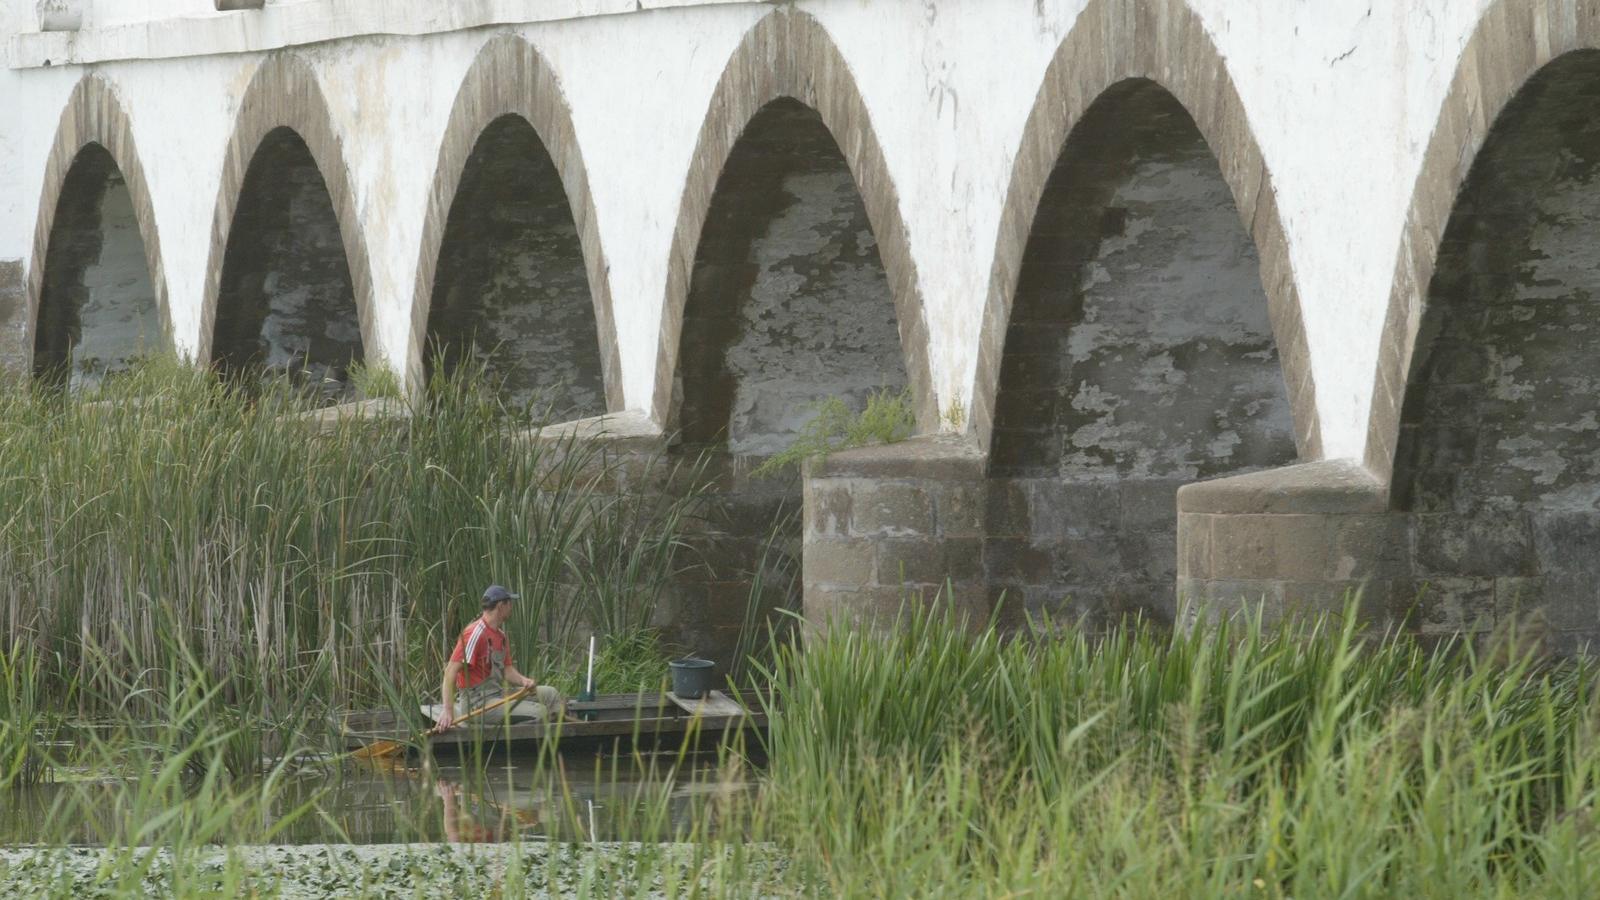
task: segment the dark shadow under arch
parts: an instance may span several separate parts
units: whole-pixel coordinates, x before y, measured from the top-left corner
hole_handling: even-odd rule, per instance
[[[212,346],[212,363],[229,375],[269,373],[286,374],[306,388],[333,400],[353,396],[349,368],[365,358],[355,291],[334,206],[319,168],[304,140],[291,128],[279,127],[265,136],[246,171],[222,265]]]
[[[872,391],[901,392],[908,381],[901,358],[891,289],[866,212],[844,158],[817,112],[787,97],[771,102],[751,119],[729,157],[714,193],[697,249],[684,316],[679,382],[681,439],[691,445],[725,445],[734,456],[768,456],[790,445],[824,399],[839,398],[851,409],[862,409]]]
[[[30,360],[41,339],[36,326],[46,291],[46,277],[58,213],[63,206],[70,176],[86,157],[93,158],[93,173],[78,168],[78,175],[103,175],[99,188],[90,185],[89,195],[112,193],[111,202],[124,223],[120,230],[139,241],[144,264],[144,274],[155,309],[155,323],[146,350],[171,346],[171,320],[159,238],[151,198],[132,133],[132,123],[113,85],[98,75],[88,75],[77,84],[65,105],[46,164],[30,263],[24,339]],[[51,336],[44,341],[53,346],[61,341]],[[37,369],[36,361],[29,363],[28,369]],[[81,192],[77,200],[81,202],[88,198]],[[151,330],[148,323],[139,330]]]
[[[821,25],[809,15],[779,8],[756,24],[736,48],[716,88],[691,162],[670,257],[651,415],[671,430],[678,421],[678,404],[685,398],[677,392],[682,338],[693,270],[718,185],[737,142],[750,122],[774,101],[787,98],[813,111],[838,148],[859,193],[890,289],[907,380],[920,431],[936,431],[938,415],[928,367],[927,333],[919,287],[895,191],[865,107],[845,61]]]
[[[1392,485],[1409,376],[1415,369],[1413,359],[1424,317],[1425,295],[1434,278],[1440,244],[1466,178],[1495,123],[1518,92],[1551,61],[1577,50],[1600,48],[1600,17],[1574,13],[1570,0],[1496,0],[1483,13],[1461,53],[1448,93],[1443,101],[1414,186],[1399,244],[1373,385],[1365,458],[1366,466]]]
[[[1001,365],[989,465],[993,515],[985,554],[990,584],[1004,587],[1031,612],[1067,613],[1103,627],[1134,614],[1171,624],[1175,609],[1177,489],[1193,481],[1284,465],[1295,461],[1294,419],[1275,345],[1254,242],[1244,228],[1216,160],[1188,112],[1169,92],[1148,79],[1129,79],[1103,93],[1075,126],[1046,184],[1022,260]]]
[[[468,359],[482,364],[509,404],[555,422],[597,416],[607,411],[600,344],[580,240],[559,174],[532,126],[517,114],[506,114],[486,126],[467,161],[445,229],[429,312],[427,365],[453,367]]]
[[[210,364],[216,355],[212,344],[218,333],[219,303],[235,219],[245,192],[247,177],[269,137],[283,138],[282,129],[295,139],[280,146],[286,153],[294,142],[304,149],[296,165],[305,173],[304,161],[308,158],[321,184],[318,190],[309,190],[307,196],[324,195],[331,206],[335,230],[345,264],[356,315],[356,333],[364,354],[379,346],[373,332],[372,285],[366,247],[341,143],[314,73],[305,61],[292,54],[272,54],[259,66],[243,96],[226,150],[213,227],[197,347],[199,360]],[[385,361],[369,358],[362,360],[379,366]]]
[[[1260,258],[1260,280],[1292,410],[1298,459],[1319,459],[1322,443],[1309,350],[1288,243],[1279,215],[1271,176],[1223,58],[1197,15],[1181,0],[1092,0],[1078,17],[1047,68],[1015,158],[1000,225],[981,330],[967,433],[983,448],[990,448],[1003,350],[1024,255],[1034,228],[1034,217],[1066,140],[1097,99],[1118,83],[1140,78],[1156,82],[1180,103],[1216,159],[1238,215]]]
[[[1600,638],[1600,465],[1600,191],[1600,50],[1577,50],[1553,60],[1533,75],[1503,107],[1462,184],[1441,239],[1421,312],[1400,416],[1390,500],[1408,527],[1418,626],[1473,630],[1490,628],[1516,613],[1540,612],[1553,647],[1571,651]]]
[[[559,184],[545,179],[541,190],[550,197],[558,187],[564,195],[565,213],[580,251],[598,356],[604,404],[584,400],[570,408],[576,412],[619,412],[626,408],[606,260],[600,245],[595,208],[567,104],[555,71],[536,49],[517,35],[500,35],[489,40],[478,54],[459,88],[441,145],[424,224],[411,317],[412,338],[406,372],[408,383],[414,390],[422,386],[430,325],[446,235],[464,180],[469,174],[469,158],[478,150],[480,138],[495,123],[514,116],[529,125],[539,149],[535,156],[539,166],[549,165]],[[576,298],[579,286],[575,277],[564,275],[565,292]],[[590,384],[592,364],[584,362],[582,381]],[[570,303],[563,308],[563,315],[577,313]]]
[[[165,333],[130,190],[113,156],[100,144],[85,145],[64,180],[50,235],[34,332],[33,364],[35,376],[76,386],[96,383],[105,376],[125,368],[135,359],[166,349]]]

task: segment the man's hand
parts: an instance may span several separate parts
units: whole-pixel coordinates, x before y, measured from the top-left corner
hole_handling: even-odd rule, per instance
[[[437,727],[439,731],[448,731],[454,726],[455,722],[453,711],[448,705],[442,711],[437,720]]]

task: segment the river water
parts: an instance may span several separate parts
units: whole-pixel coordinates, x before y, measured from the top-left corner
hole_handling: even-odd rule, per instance
[[[484,765],[463,766],[449,762],[418,767],[387,767],[351,762],[307,763],[281,782],[233,782],[232,791],[259,789],[266,802],[248,803],[244,833],[218,837],[287,844],[529,841],[664,841],[737,832],[755,792],[757,773],[746,767],[718,765],[714,757],[678,759],[656,764],[636,757],[613,759],[593,756],[555,760],[514,757]],[[95,845],[124,840],[137,807],[135,782],[69,770],[57,772],[57,782],[4,791],[0,810],[0,845],[58,842]],[[189,796],[199,796],[206,789],[194,784]]]

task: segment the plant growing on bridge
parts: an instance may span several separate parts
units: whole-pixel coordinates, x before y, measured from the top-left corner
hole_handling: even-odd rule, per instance
[[[806,460],[842,450],[871,445],[893,443],[907,439],[915,432],[916,420],[909,389],[895,391],[875,390],[858,413],[843,398],[833,395],[814,404],[815,414],[802,428],[790,445],[761,464],[752,474],[757,477],[775,474],[800,465]]]

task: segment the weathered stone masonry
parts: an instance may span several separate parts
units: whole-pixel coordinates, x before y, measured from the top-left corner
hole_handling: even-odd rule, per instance
[[[1011,599],[1031,611],[1108,623],[1136,613],[1170,624],[1175,616],[1176,492],[1186,482],[1283,464],[1294,460],[1293,422],[1260,284],[1258,258],[1208,148],[1183,106],[1155,83],[1138,80],[1118,85],[1097,101],[1074,132],[1045,188],[1018,280],[1003,359],[989,464],[992,496],[986,523],[985,579],[1011,589]]]
[[[532,415],[558,422],[595,416],[606,412],[600,345],[583,254],[567,198],[554,164],[531,124],[513,113],[495,120],[484,130],[466,164],[445,230],[429,313],[427,358],[451,364],[475,358],[501,386],[510,404],[529,407]]]
[[[779,99],[751,118],[722,171],[697,249],[685,313],[678,379],[678,455],[689,458],[707,453],[716,489],[703,533],[694,541],[706,564],[692,573],[685,593],[704,592],[702,603],[735,613],[751,602],[754,575],[767,568],[757,621],[765,622],[770,608],[799,606],[794,581],[781,578],[801,549],[800,484],[792,472],[757,478],[751,473],[764,460],[788,446],[822,399],[837,396],[859,410],[873,390],[897,393],[906,382],[889,284],[867,214],[846,162],[818,113],[791,99]]]
[[[352,282],[336,216],[324,180],[304,141],[290,128],[280,128],[268,133],[253,157],[245,177],[224,260],[212,352],[214,361],[224,372],[278,371],[314,390],[336,397],[349,393],[349,367],[363,359],[361,336]]]
[[[34,371],[44,377],[76,383],[92,382],[127,365],[134,356],[161,351],[166,340],[127,183],[107,150],[92,143],[84,148],[68,174],[52,230],[35,333]]]
[[[1499,117],[1461,190],[1441,244],[1403,403],[1392,504],[1409,531],[1410,570],[1419,626],[1434,630],[1481,630],[1517,613],[1541,613],[1553,641],[1569,649],[1600,637],[1600,366],[1600,254],[1594,239],[1600,224],[1600,127],[1593,114],[1600,97],[1600,51],[1583,51],[1556,59],[1523,87]]]

